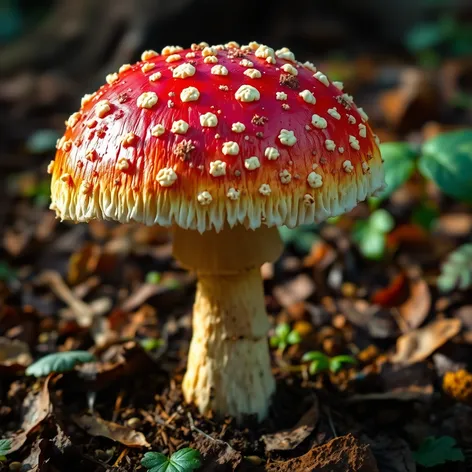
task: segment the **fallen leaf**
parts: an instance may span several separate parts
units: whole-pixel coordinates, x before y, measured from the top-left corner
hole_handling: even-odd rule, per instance
[[[396,275],[387,287],[378,290],[373,294],[371,298],[371,302],[387,308],[397,306],[405,295],[405,292],[407,288],[407,279],[406,275],[402,271]]]
[[[416,465],[413,456],[413,454],[408,444],[404,439],[397,437],[390,437],[383,435],[381,435],[371,439],[366,438],[366,441],[370,446],[377,462],[379,469],[383,472],[416,472]]]
[[[21,471],[36,472],[40,472],[46,470],[47,464],[47,458],[45,453],[48,446],[49,441],[45,439],[38,439],[33,445],[27,458],[23,460],[22,464]]]
[[[0,373],[11,373],[23,371],[32,361],[32,359],[28,345],[25,342],[17,340],[12,340],[5,337],[0,337]]]
[[[81,390],[99,390],[117,381],[155,367],[154,357],[152,357],[143,349],[141,345],[133,341],[114,343],[107,346],[99,346],[95,348],[95,355],[100,358],[100,362],[93,362],[76,366],[75,370],[79,373],[70,383],[68,379],[65,386]]]
[[[313,431],[317,424],[319,417],[319,410],[318,401],[316,400],[314,405],[304,414],[293,428],[262,436],[265,446],[267,452],[278,450],[290,450],[294,449],[306,439]]]
[[[364,393],[351,395],[346,401],[350,403],[377,401],[400,401],[404,402],[415,401],[430,401],[434,391],[434,372],[430,367],[423,363],[418,363],[406,366],[398,365],[394,365],[386,362],[381,365],[380,371],[377,375],[377,380],[379,392]]]
[[[349,322],[358,327],[367,330],[370,336],[373,338],[383,339],[395,337],[398,331],[397,325],[390,310],[382,309],[377,305],[373,305],[362,299],[342,299],[338,301],[339,307]]]
[[[396,354],[391,357],[392,363],[410,364],[423,361],[449,340],[459,333],[461,326],[461,321],[458,319],[440,319],[429,324],[422,328],[411,331],[399,337],[396,344],[397,349]]]
[[[403,304],[399,306],[398,311],[402,319],[403,323],[400,323],[400,328],[404,333],[417,328],[424,322],[430,311],[432,303],[430,291],[428,285],[424,279],[417,279],[415,280],[410,280],[409,287],[409,295],[407,299]]]
[[[451,237],[457,238],[461,238],[466,237],[471,234],[472,230],[472,215],[469,213],[463,212],[465,213],[448,213],[440,216],[438,219],[437,225],[435,229],[435,232]]]
[[[338,437],[325,444],[313,448],[304,455],[285,461],[276,462],[268,464],[265,470],[268,472],[306,472],[310,471],[323,472],[378,472],[378,470],[375,459],[369,446],[362,443],[351,434]]]
[[[41,390],[38,392],[30,391],[23,402],[22,411],[23,420],[21,426],[22,431],[15,433],[10,437],[11,443],[9,453],[15,452],[21,448],[28,438],[29,434],[35,431],[38,426],[49,416],[52,410],[52,405],[50,401],[49,389],[50,375],[45,380]]]
[[[312,278],[305,274],[301,274],[281,285],[274,287],[273,292],[275,298],[282,307],[288,307],[298,302],[305,300],[312,295],[315,289],[315,286]]]
[[[87,432],[90,436],[102,436],[122,444],[129,447],[150,447],[150,444],[146,440],[145,436],[140,432],[136,431],[131,428],[107,421],[97,416],[85,415],[73,415],[72,419],[76,424]]]

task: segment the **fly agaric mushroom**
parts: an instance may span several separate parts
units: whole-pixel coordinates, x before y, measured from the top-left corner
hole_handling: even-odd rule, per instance
[[[266,315],[260,266],[279,257],[283,247],[276,227],[316,222],[346,212],[384,186],[384,174],[376,136],[371,131],[365,113],[354,105],[351,96],[343,92],[341,83],[332,82],[310,63],[299,63],[286,47],[278,51],[254,42],[242,47],[233,42],[223,45],[195,44],[188,50],[175,46],[165,47],[161,53],[145,51],[139,63],[121,66],[119,72],[106,76],[107,83],[93,94],[83,97],[81,109],[68,119],[65,135],[58,142],[56,158],[47,169],[52,175],[52,208],[61,219],[79,222],[100,219],[168,226],[174,228],[174,255],[184,266],[197,272],[198,282],[193,313],[193,335],[183,389],[186,401],[195,403],[201,411],[232,415],[239,419],[253,413],[260,419],[266,416],[275,385],[271,371],[267,337],[269,323]]]

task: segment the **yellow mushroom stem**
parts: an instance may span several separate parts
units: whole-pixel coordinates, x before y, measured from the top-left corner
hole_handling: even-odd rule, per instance
[[[195,403],[203,414],[212,411],[219,415],[232,415],[240,421],[247,415],[256,415],[260,421],[267,415],[271,397],[275,389],[275,382],[271,372],[267,334],[269,324],[265,308],[263,288],[260,267],[265,262],[273,262],[280,256],[283,246],[277,228],[264,227],[254,230],[238,227],[225,229],[219,232],[209,231],[202,234],[194,231],[177,228],[174,234],[174,255],[184,267],[196,271],[198,278],[196,296],[193,312],[193,335],[190,347],[188,364],[183,383],[184,399],[189,403]]]

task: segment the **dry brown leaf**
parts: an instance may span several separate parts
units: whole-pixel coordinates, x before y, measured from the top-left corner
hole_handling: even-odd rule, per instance
[[[49,441],[45,439],[38,439],[33,445],[30,450],[28,457],[22,462],[21,470],[31,472],[41,472],[47,470],[46,462],[47,458],[45,452],[49,445]]]
[[[97,416],[85,415],[81,416],[77,415],[73,415],[72,418],[74,422],[92,436],[101,436],[118,442],[128,447],[150,447],[150,444],[146,440],[145,436],[140,432],[136,431],[131,428],[107,421]]]
[[[423,361],[449,340],[459,333],[462,322],[458,319],[440,319],[429,324],[422,328],[411,331],[399,337],[397,341],[397,350],[390,360],[394,363],[409,364]]]
[[[402,332],[407,332],[420,326],[424,321],[428,315],[432,304],[430,291],[426,281],[422,279],[410,280],[409,289],[410,293],[408,298],[402,305],[398,307],[398,311],[401,317],[402,323],[399,323]]]
[[[20,371],[29,365],[32,361],[32,357],[30,353],[29,347],[25,342],[17,340],[12,340],[5,337],[0,337],[0,372],[5,370],[9,372]]]
[[[275,286],[273,292],[275,298],[280,305],[284,307],[288,307],[298,302],[303,301],[313,294],[315,286],[312,278],[305,274],[300,274],[291,280],[286,282],[282,285]]]
[[[28,435],[31,433],[48,417],[52,410],[52,405],[50,401],[49,386],[51,375],[49,375],[44,382],[42,389],[38,392],[30,391],[23,402],[23,419],[21,427],[22,431],[15,434],[9,438],[12,442],[9,451],[9,453],[15,452],[21,448],[28,438]]]
[[[318,401],[316,400],[314,405],[306,412],[293,428],[262,436],[265,446],[267,452],[278,450],[290,450],[294,449],[304,441],[312,432],[318,423],[319,417],[319,410]]]

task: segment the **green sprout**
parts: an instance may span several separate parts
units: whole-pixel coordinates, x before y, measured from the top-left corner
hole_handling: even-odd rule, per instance
[[[270,339],[270,343],[271,347],[276,348],[281,352],[282,352],[286,349],[288,345],[293,345],[297,344],[301,342],[301,337],[300,333],[295,330],[293,331],[288,323],[280,323],[275,329],[275,333]]]
[[[161,282],[161,275],[159,272],[155,271],[150,271],[152,272],[148,272],[146,276],[146,283],[150,284],[157,285]]]
[[[319,351],[309,351],[303,355],[302,362],[308,362],[308,372],[313,375],[329,371],[333,373],[337,373],[347,364],[353,365],[357,363],[356,359],[348,355],[342,355],[331,357],[331,358],[325,354]]]
[[[353,232],[353,239],[356,241],[363,256],[369,259],[379,260],[384,256],[386,248],[386,236],[393,228],[395,224],[393,217],[384,209],[378,209],[372,213],[368,219],[359,221],[355,224]]]

